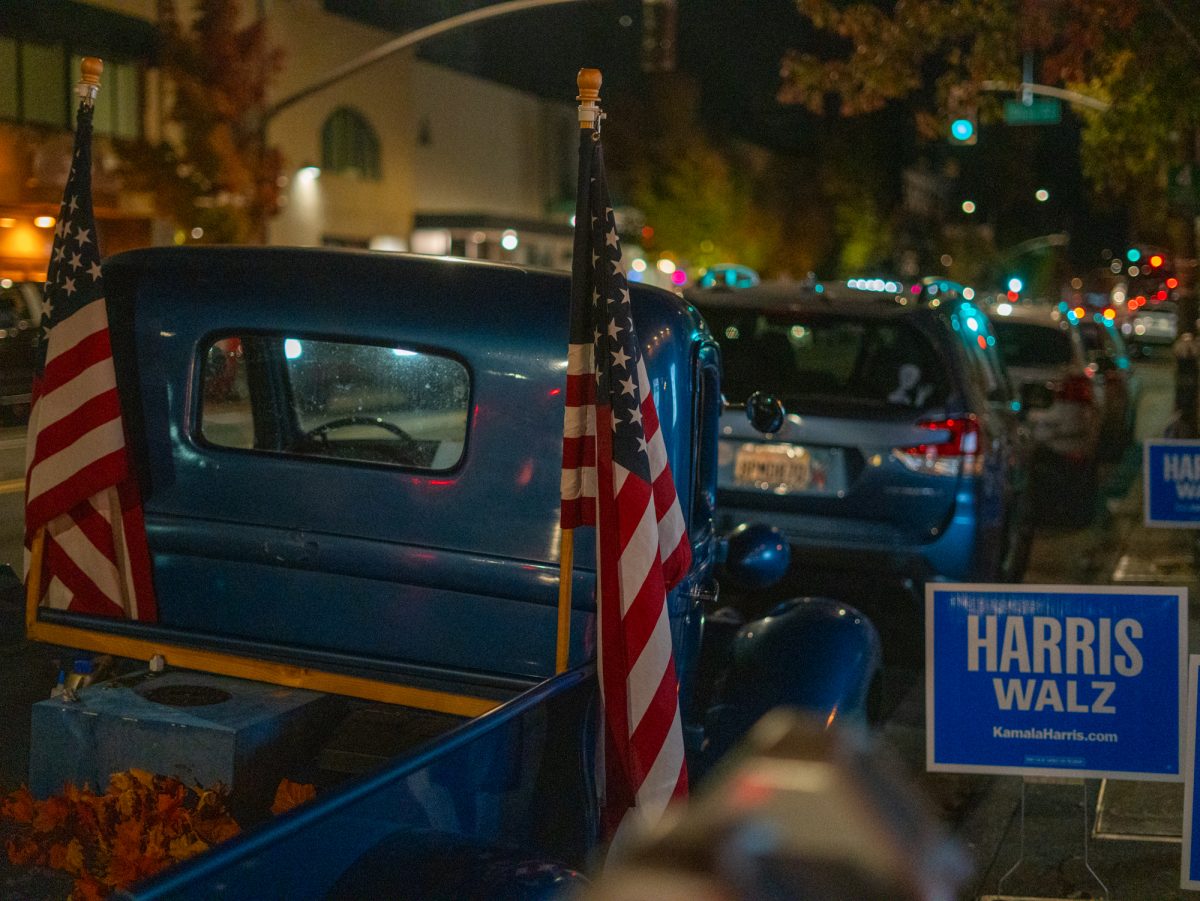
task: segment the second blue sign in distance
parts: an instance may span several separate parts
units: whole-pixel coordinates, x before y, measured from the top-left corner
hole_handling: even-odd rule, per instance
[[[1194,441],[1162,439],[1145,441],[1143,452],[1144,514],[1146,524],[1150,526],[1184,528],[1200,528],[1200,442]]]

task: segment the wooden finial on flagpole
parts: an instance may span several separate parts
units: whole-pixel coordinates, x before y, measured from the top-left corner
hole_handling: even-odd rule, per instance
[[[602,82],[602,74],[599,69],[589,68],[580,68],[577,77],[577,85],[579,92],[577,98],[580,102],[578,109],[579,123],[581,128],[595,128],[597,124],[597,117],[600,111],[599,106],[600,89]]]
[[[100,86],[100,77],[103,71],[103,61],[95,57],[84,57],[81,62],[81,82],[90,85]]]
[[[81,62],[81,77],[76,86],[76,92],[82,100],[94,102],[100,88],[103,69],[103,62],[100,58],[92,57],[84,57]]]

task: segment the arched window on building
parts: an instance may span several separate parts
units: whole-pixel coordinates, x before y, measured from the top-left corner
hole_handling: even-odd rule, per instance
[[[379,140],[374,130],[362,114],[348,107],[340,107],[329,116],[322,129],[322,170],[331,173],[346,173],[355,172],[362,178],[373,180],[381,179]]]

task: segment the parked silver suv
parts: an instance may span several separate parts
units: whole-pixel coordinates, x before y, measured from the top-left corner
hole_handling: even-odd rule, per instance
[[[1083,340],[1073,318],[1052,307],[999,307],[992,316],[998,348],[1011,378],[1027,410],[1027,420],[1035,445],[1034,483],[1067,491],[1070,505],[1066,518],[1076,522],[1090,521],[1098,483],[1097,474],[1098,446],[1105,406],[1105,383],[1097,377],[1097,366],[1088,360]]]

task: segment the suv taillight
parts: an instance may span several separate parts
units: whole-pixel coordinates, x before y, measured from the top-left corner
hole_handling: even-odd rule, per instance
[[[943,441],[893,449],[892,456],[911,471],[923,474],[945,476],[956,476],[961,472],[968,475],[978,475],[982,470],[983,456],[980,452],[980,426],[974,415],[921,422],[919,427],[935,432],[948,432],[949,436]]]
[[[1063,379],[1058,385],[1055,392],[1056,400],[1068,403],[1075,403],[1087,405],[1093,403],[1093,386],[1091,377],[1085,373],[1077,373]]]

